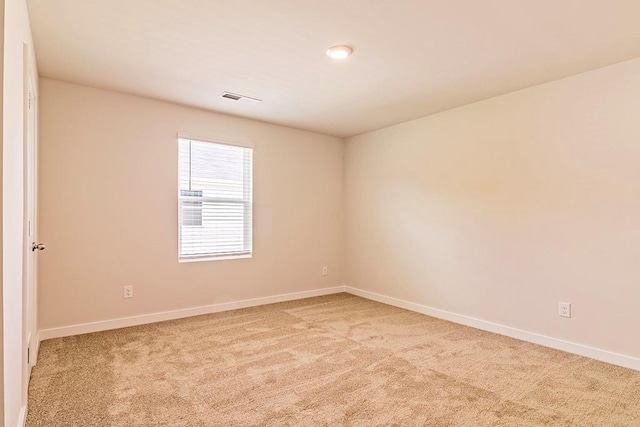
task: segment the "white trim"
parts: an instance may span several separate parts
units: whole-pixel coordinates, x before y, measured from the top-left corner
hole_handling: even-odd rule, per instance
[[[407,301],[348,286],[345,286],[345,291],[351,294],[375,301],[406,309],[412,311],[460,324],[526,341],[548,347],[628,368],[640,371],[640,358],[617,353],[535,333],[471,317]]]
[[[348,286],[337,286],[326,288],[257,298],[170,311],[149,314],[40,330],[37,335],[35,357],[34,363],[38,357],[40,342],[49,339],[64,337],[145,324],[256,306],[344,292],[368,299],[460,324],[530,342],[624,367],[640,371],[640,358],[621,354],[531,332],[435,308]]]
[[[215,261],[227,260],[242,259],[252,259],[252,253],[247,254],[238,255],[214,256],[208,256],[194,257],[196,256],[188,257],[178,258],[178,263],[190,263],[194,262]]]
[[[32,361],[33,361],[33,365],[31,366],[35,366],[37,365],[39,350],[40,345],[41,341],[40,331],[37,331],[36,334],[35,348]]]
[[[18,419],[17,427],[24,427],[26,424],[27,407],[26,405],[21,407]]]
[[[334,287],[256,298],[197,307],[142,315],[95,322],[39,330],[39,340],[44,340],[96,332],[176,319],[226,311],[306,298],[345,292],[345,286]]]
[[[182,132],[177,132],[177,139],[182,139],[195,141],[215,143],[218,144],[235,146],[253,149],[255,149],[254,144],[250,142],[239,141],[229,140],[224,138],[220,138],[204,137]]]

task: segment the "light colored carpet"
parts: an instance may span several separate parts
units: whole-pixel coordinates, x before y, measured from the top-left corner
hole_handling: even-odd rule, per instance
[[[43,342],[30,385],[28,426],[391,426],[640,426],[640,372],[630,370],[447,322],[346,294],[339,294]]]

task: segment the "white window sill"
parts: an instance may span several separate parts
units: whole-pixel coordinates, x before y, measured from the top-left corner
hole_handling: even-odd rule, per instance
[[[187,263],[198,262],[215,261],[227,260],[240,259],[247,259],[252,258],[252,254],[243,254],[241,255],[215,256],[207,257],[178,258],[178,263]]]

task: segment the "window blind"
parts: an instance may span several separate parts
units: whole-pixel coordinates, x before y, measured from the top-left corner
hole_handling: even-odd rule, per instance
[[[179,216],[178,220],[179,236],[179,259],[244,256],[252,254],[252,176],[253,148],[179,138]]]

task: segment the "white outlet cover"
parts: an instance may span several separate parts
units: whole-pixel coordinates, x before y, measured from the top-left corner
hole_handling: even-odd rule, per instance
[[[130,286],[124,286],[123,289],[123,298],[132,298],[133,296],[133,286],[129,285]]]
[[[569,303],[563,302],[559,302],[559,316],[564,317],[570,318],[571,316],[571,304]]]

